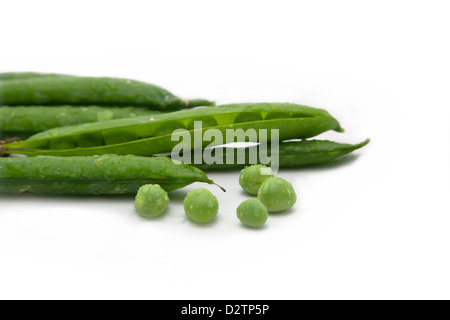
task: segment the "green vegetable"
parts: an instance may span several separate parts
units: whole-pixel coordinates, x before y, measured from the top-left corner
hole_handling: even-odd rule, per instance
[[[245,225],[251,227],[255,227],[255,228],[263,226],[266,222],[268,217],[268,212],[266,208],[260,200],[254,199],[248,199],[240,204],[237,209],[237,216],[240,221]]]
[[[198,188],[188,193],[184,200],[184,205],[185,211],[188,217],[193,221],[199,223],[207,223],[212,221],[217,215],[218,210],[219,206],[218,202],[215,196],[209,191],[203,188]]]
[[[135,194],[142,185],[149,184],[158,184],[167,191],[178,189],[195,182],[213,183],[201,170],[185,164],[175,164],[171,159],[163,157],[148,158],[132,156],[106,155],[102,156],[82,157],[69,157],[65,158],[57,157],[7,158],[0,158],[0,193],[15,193],[30,192],[40,194],[62,195],[87,194]]]
[[[280,142],[279,147],[279,168],[290,168],[307,166],[325,163],[331,161],[348,154],[367,145],[371,141],[369,139],[357,144],[346,144],[323,140],[314,140],[292,141]],[[227,147],[223,148],[218,148],[212,152],[213,157],[219,149],[223,149],[223,164],[216,163],[210,164],[202,163],[193,165],[203,170],[229,170],[240,169],[253,164],[249,155],[251,153],[258,154],[257,163],[260,163],[259,152],[260,146],[245,147],[244,163],[238,163],[237,148],[233,148]],[[227,155],[234,160],[233,163],[226,163]],[[269,144],[268,149],[268,156],[271,157],[271,147]],[[271,166],[270,161],[266,166]]]
[[[113,78],[73,77],[69,76],[57,77],[36,77],[10,81],[0,81],[0,100],[1,104],[10,106],[39,105],[84,105],[119,106],[138,106],[156,110],[179,109],[188,107],[213,105],[213,103],[205,100],[193,100],[193,102],[182,100],[163,88],[150,84],[133,80]]]
[[[273,177],[268,179],[263,183],[258,192],[258,199],[262,202],[269,212],[278,212],[286,210],[292,208],[296,202],[297,198],[296,194],[291,184],[285,180],[277,177]]]
[[[155,217],[163,214],[166,210],[169,204],[169,198],[167,193],[161,186],[153,184],[149,184],[141,187],[138,192],[134,204],[135,208],[139,214],[145,217]]]
[[[26,72],[10,72],[6,73],[0,73],[0,81],[1,81],[21,80],[34,78],[55,77],[68,77],[69,75],[56,74],[46,73]]]
[[[242,170],[240,175],[239,182],[240,186],[247,192],[253,195],[257,195],[259,189],[264,181],[273,176],[272,169],[263,165],[254,165],[247,167]]]
[[[142,108],[130,107],[112,107],[86,106],[12,106],[14,107],[4,106],[0,108],[0,131],[7,132],[24,133],[33,134],[50,129],[60,127],[92,122],[105,121],[113,119],[130,118],[132,117],[153,115],[162,113]]]
[[[3,153],[19,153],[27,155],[83,156],[101,154],[130,154],[145,156],[169,152],[180,142],[176,140],[172,141],[172,130],[177,129],[186,129],[188,140],[193,138],[195,133],[191,123],[198,121],[204,121],[203,131],[210,129],[216,129],[225,136],[228,129],[254,130],[255,136],[250,141],[258,140],[261,129],[268,129],[267,141],[272,140],[271,129],[279,129],[279,140],[298,138],[308,138],[329,130],[341,130],[339,123],[326,111],[305,106],[283,103],[256,103],[248,104],[229,105],[213,108],[203,108],[186,110],[158,115],[114,120],[53,129],[38,134],[25,141],[3,146]],[[84,136],[96,143],[88,147],[83,146],[80,142]],[[204,147],[211,144],[222,144],[216,140],[212,143],[203,139],[202,143]],[[249,141],[248,137],[243,137],[234,141]],[[192,142],[191,148],[195,147]]]

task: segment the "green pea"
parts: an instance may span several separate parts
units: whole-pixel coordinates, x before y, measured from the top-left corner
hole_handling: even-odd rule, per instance
[[[113,112],[109,110],[104,110],[106,111],[99,112],[97,115],[97,120],[100,121],[107,121],[113,119],[114,115],[114,113]]]
[[[240,221],[245,225],[251,227],[259,227],[263,226],[266,222],[268,217],[268,212],[266,208],[262,202],[256,199],[248,199],[240,204],[237,209],[237,216]]]
[[[94,147],[100,146],[104,144],[104,138],[102,134],[96,133],[90,133],[92,134],[86,133],[88,134],[83,134],[78,137],[77,142],[77,146],[85,148]]]
[[[137,211],[141,216],[148,217],[155,217],[163,214],[166,210],[169,204],[169,198],[167,193],[161,186],[153,184],[149,184],[141,187],[138,192],[135,201],[134,205]]]
[[[117,131],[108,130],[103,133],[104,137],[105,144],[108,145],[119,144],[124,143],[138,139],[138,137],[136,133],[130,130],[115,130]]]
[[[176,121],[174,122],[164,123],[159,127],[154,130],[153,135],[158,136],[171,135],[175,130],[180,129],[184,129],[184,125],[182,122]]]
[[[215,119],[212,117],[203,117],[205,118],[196,119],[189,122],[187,128],[189,130],[193,130],[195,126],[195,122],[199,121],[202,125],[202,128],[213,127],[218,125],[216,119]]]
[[[61,150],[74,148],[76,145],[75,141],[74,141],[70,139],[55,139],[50,142],[50,148],[56,150]]]
[[[286,210],[292,208],[296,202],[297,198],[296,194],[291,184],[285,180],[277,177],[273,177],[268,179],[263,183],[258,192],[258,198],[265,206],[269,212],[278,212]]]
[[[262,116],[261,112],[240,112],[236,117],[234,123],[241,123],[258,121],[263,120],[263,116]]]
[[[263,165],[254,165],[247,167],[242,170],[240,175],[239,182],[240,186],[247,192],[253,195],[257,195],[258,191],[263,183],[269,178],[274,176],[271,168],[267,167]]]
[[[203,188],[198,188],[188,193],[184,200],[184,205],[185,211],[188,217],[193,221],[199,223],[207,223],[212,221],[216,217],[219,207],[218,202],[215,196],[209,191]]]
[[[290,112],[276,111],[274,112],[268,112],[264,118],[266,120],[270,120],[281,119],[286,118],[291,116],[291,114]]]

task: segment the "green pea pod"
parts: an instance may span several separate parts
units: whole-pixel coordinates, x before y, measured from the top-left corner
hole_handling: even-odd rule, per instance
[[[128,118],[147,115],[154,115],[162,112],[150,110],[144,108],[128,107],[117,107],[81,106],[13,106],[14,107],[4,106],[0,108],[0,132],[13,132],[17,134],[27,134],[31,135],[37,133],[54,128],[92,122],[104,121],[114,119]]]
[[[180,99],[168,91],[155,85],[133,80],[113,78],[77,77],[69,76],[53,77],[55,76],[47,77],[39,77],[25,78],[20,80],[8,81],[0,81],[0,104],[12,106],[37,105],[81,105],[118,106],[138,106],[156,110],[177,109],[199,106],[207,106],[214,105],[214,103],[206,100],[195,100],[189,101]]]
[[[15,193],[30,192],[38,194],[65,195],[135,194],[141,186],[147,184],[158,184],[167,191],[178,189],[195,182],[213,183],[200,169],[184,164],[175,164],[171,159],[163,157],[152,157],[148,158],[132,156],[105,155],[89,157],[70,157],[66,158],[56,157],[11,158],[0,158],[0,193]]]
[[[342,130],[337,120],[324,110],[300,105],[284,103],[255,103],[253,104],[243,104],[229,105],[213,108],[201,108],[156,115],[107,121],[53,129],[38,134],[24,141],[5,145],[0,149],[3,153],[19,153],[31,156],[42,155],[67,156],[82,156],[108,154],[131,154],[141,156],[149,156],[162,153],[171,152],[173,148],[179,144],[179,139],[173,139],[172,134],[175,129],[186,129],[182,134],[187,134],[187,139],[194,140],[194,137],[209,129],[215,129],[226,138],[229,129],[235,130],[240,129],[246,133],[250,128],[254,135],[234,139],[235,142],[244,141],[258,142],[263,131],[266,130],[267,136],[260,138],[270,141],[272,137],[272,129],[278,130],[278,140],[285,140],[297,138],[309,138],[329,130]],[[191,141],[190,147],[205,147],[209,145],[219,145],[233,141],[217,141],[211,142],[201,139],[200,146],[196,146],[196,141]],[[202,131],[194,125],[199,121],[203,123]]]
[[[367,145],[371,141],[368,139],[358,144],[346,144],[323,140],[313,140],[293,141],[281,142],[279,146],[279,168],[289,168],[300,167],[325,163],[334,160],[350,153]],[[261,163],[259,155],[260,145],[243,148],[245,149],[242,157],[238,156],[237,148],[232,148],[228,147],[222,148],[217,148],[212,153],[213,157],[216,152],[222,152],[223,158],[222,164],[215,163],[211,164],[201,163],[192,165],[205,171],[210,170],[237,170],[253,164],[257,164]],[[252,158],[249,154],[257,154],[256,163],[252,163]],[[271,157],[271,146],[267,145],[267,155]],[[234,159],[233,163],[227,163],[227,157]],[[264,163],[270,166],[271,163]]]
[[[0,81],[23,80],[26,79],[38,78],[51,77],[68,77],[69,75],[58,74],[48,73],[25,72],[9,72],[7,73],[0,73]]]

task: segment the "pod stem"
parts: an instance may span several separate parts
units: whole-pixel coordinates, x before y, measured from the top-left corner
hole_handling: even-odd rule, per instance
[[[0,141],[0,157],[9,157],[9,154],[7,153],[5,153],[6,149],[3,145],[15,142],[21,141],[21,139],[17,137],[13,137],[15,138],[8,138],[4,140]]]
[[[21,139],[17,137],[12,137],[14,138],[8,138],[4,140],[0,141],[0,145],[8,144],[11,143],[21,141]]]
[[[212,182],[212,184],[217,186],[218,187],[224,192],[226,192],[226,189],[214,182]]]

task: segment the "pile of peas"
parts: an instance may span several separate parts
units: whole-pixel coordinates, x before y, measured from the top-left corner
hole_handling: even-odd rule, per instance
[[[292,184],[283,179],[274,176],[271,168],[261,165],[253,165],[243,169],[240,174],[239,183],[246,192],[257,197],[243,202],[237,207],[237,217],[246,226],[255,228],[262,227],[266,222],[268,218],[268,212],[279,212],[287,210],[293,207],[297,200],[297,196]],[[192,221],[198,223],[208,223],[212,221],[216,218],[218,212],[219,206],[217,199],[211,192],[203,188],[198,188],[188,193],[184,200],[184,207],[187,217]],[[163,214],[167,209],[169,202],[169,198],[166,192],[158,185],[150,185],[152,184],[141,187],[136,197],[135,203],[135,207],[138,213],[145,217],[154,217]]]

